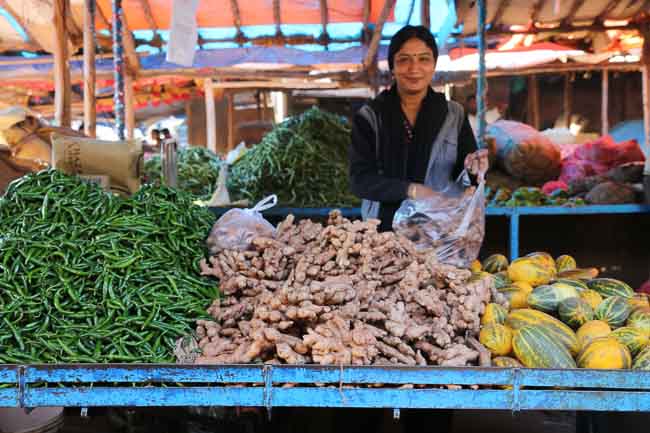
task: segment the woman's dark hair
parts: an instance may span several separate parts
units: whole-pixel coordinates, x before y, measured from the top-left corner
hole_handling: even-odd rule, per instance
[[[390,70],[392,70],[394,65],[394,56],[408,40],[415,38],[419,39],[425,43],[432,51],[434,59],[437,61],[438,55],[438,48],[434,36],[426,26],[415,26],[407,25],[399,30],[391,39],[390,42],[388,54],[388,62]]]

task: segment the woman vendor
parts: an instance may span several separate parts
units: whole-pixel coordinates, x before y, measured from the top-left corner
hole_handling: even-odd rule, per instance
[[[349,153],[351,186],[352,193],[363,199],[362,212],[364,219],[375,218],[381,220],[380,231],[391,230],[394,214],[404,199],[425,199],[434,195],[434,191],[442,191],[455,181],[465,170],[473,176],[484,175],[488,167],[488,150],[478,150],[472,129],[461,105],[453,101],[446,101],[444,94],[433,91],[431,84],[438,56],[438,49],[434,37],[425,26],[405,26],[392,37],[389,47],[388,64],[394,78],[394,84],[360,109],[353,119],[351,148]]]

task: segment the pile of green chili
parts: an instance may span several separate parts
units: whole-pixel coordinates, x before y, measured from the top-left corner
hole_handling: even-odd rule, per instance
[[[12,183],[0,203],[0,363],[107,362],[174,362],[174,341],[190,332],[196,319],[205,317],[206,308],[218,295],[215,282],[199,277],[198,261],[206,254],[204,241],[214,220],[210,212],[192,204],[193,196],[163,187],[145,186],[133,197],[124,199],[102,191],[99,187],[56,171],[52,170],[28,175]]]
[[[190,193],[197,199],[206,200],[210,198],[216,186],[220,167],[222,163],[219,157],[213,152],[208,149],[199,147],[187,147],[179,150],[177,157],[177,170],[178,188],[183,191]],[[159,155],[155,155],[144,163],[144,183],[161,184],[161,159]]]
[[[280,203],[285,205],[326,207],[357,205],[358,199],[349,192],[348,161],[347,154],[351,136],[350,126],[344,118],[312,107],[300,115],[292,117],[278,125],[231,167],[228,179],[228,189],[232,199],[247,199],[252,202],[258,201],[270,194],[276,194]]]

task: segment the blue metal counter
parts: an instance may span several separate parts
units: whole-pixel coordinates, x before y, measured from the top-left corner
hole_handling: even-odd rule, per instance
[[[639,214],[650,213],[650,205],[642,205],[631,204],[627,205],[592,205],[573,207],[557,207],[553,206],[543,207],[487,207],[486,216],[503,217],[509,218],[509,249],[510,259],[513,260],[519,257],[519,246],[520,234],[519,225],[521,216],[557,216],[580,215],[627,214]],[[325,219],[331,210],[338,208],[299,208],[278,207],[262,212],[266,218],[281,219],[292,213],[298,219],[302,218]],[[351,219],[361,219],[360,208],[340,208],[344,217]],[[230,208],[209,208],[212,212],[219,216],[226,212]]]
[[[1,389],[0,406],[13,407],[63,406],[70,407],[121,406],[234,406],[281,407],[420,408],[528,410],[627,411],[650,411],[650,372],[634,371],[559,370],[479,368],[404,367],[303,366],[237,365],[202,366],[198,365],[87,365],[0,365],[0,385],[9,386]],[[447,389],[446,385],[464,385],[464,389]],[[479,385],[479,389],[466,388],[472,385]]]

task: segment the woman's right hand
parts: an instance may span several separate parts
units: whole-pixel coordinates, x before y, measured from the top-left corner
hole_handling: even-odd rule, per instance
[[[410,194],[410,198],[416,200],[420,200],[429,198],[434,196],[434,191],[430,188],[425,185],[416,183],[412,183],[410,189],[413,192]]]

